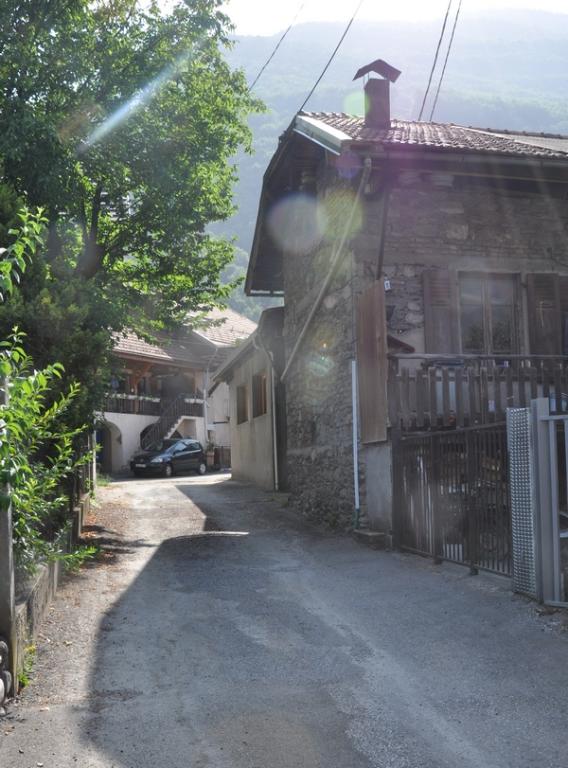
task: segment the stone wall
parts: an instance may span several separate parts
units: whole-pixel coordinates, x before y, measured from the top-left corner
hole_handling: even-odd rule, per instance
[[[354,495],[352,443],[351,366],[354,350],[351,252],[347,252],[311,325],[300,352],[292,366],[286,380],[287,426],[288,432],[287,459],[287,475],[291,501],[307,516],[337,528],[346,528],[353,524]],[[307,253],[298,248],[286,254],[284,261],[285,306],[284,339],[287,359],[313,305],[329,267],[333,252],[332,244],[340,236],[354,196],[348,183],[338,178],[326,166],[318,177],[318,204],[324,223],[321,246]]]
[[[424,174],[413,178],[410,186],[403,175],[390,194],[384,250],[384,276],[389,280],[390,288],[386,295],[390,332],[415,347],[418,352],[424,351],[424,316],[422,274],[425,268],[450,267],[456,270],[523,273],[545,271],[568,272],[568,207],[563,188],[553,189],[549,195],[541,194],[529,183],[524,189],[489,186],[484,180],[445,176],[440,187],[437,176]],[[377,264],[379,215],[376,200],[368,199],[365,205],[365,227],[356,241],[358,291],[363,290]],[[528,331],[525,318],[521,336],[521,351],[528,352]],[[521,302],[526,305],[525,285]]]

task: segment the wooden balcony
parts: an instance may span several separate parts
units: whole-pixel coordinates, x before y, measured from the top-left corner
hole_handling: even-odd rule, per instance
[[[137,415],[159,416],[161,412],[161,400],[158,398],[121,394],[106,395],[104,407],[104,412]]]
[[[168,408],[172,401],[171,399],[163,399],[145,396],[140,396],[121,394],[114,394],[106,396],[104,404],[104,412],[137,415],[154,416],[158,417],[162,415],[163,411]],[[184,404],[183,415],[195,417],[204,417],[203,394],[200,390],[195,392],[197,393],[180,396]]]
[[[531,400],[538,397],[550,398],[551,413],[568,413],[568,356],[504,356],[394,354],[389,356],[388,399],[390,425],[405,431],[417,431],[450,428],[505,422],[507,407],[527,407]]]

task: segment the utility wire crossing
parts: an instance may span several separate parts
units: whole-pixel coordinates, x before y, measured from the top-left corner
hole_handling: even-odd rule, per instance
[[[249,90],[253,90],[256,84],[276,54],[278,50],[297,20],[306,5],[306,0],[302,0],[290,24],[281,36],[272,52],[262,67],[249,87]]]
[[[345,29],[338,43],[325,66],[299,110],[300,113],[304,108],[328,70],[343,42],[364,2],[364,0],[359,0],[354,12]]]
[[[435,96],[430,114],[430,120],[431,122],[437,105],[438,99],[445,74],[454,39],[456,29],[462,5],[462,0],[459,0],[458,8],[457,9],[446,55]]]
[[[423,114],[435,70],[437,63],[440,50],[443,40],[452,4],[453,0],[449,0],[449,1],[438,41],[432,66],[430,72],[428,82],[422,103],[418,118],[419,122],[422,118]]]

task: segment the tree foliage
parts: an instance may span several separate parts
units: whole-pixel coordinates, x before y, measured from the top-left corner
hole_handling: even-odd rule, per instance
[[[32,572],[39,560],[63,556],[57,542],[57,534],[65,524],[69,503],[64,481],[85,458],[77,458],[76,440],[81,430],[68,428],[63,417],[78,392],[78,384],[72,384],[66,392],[52,399],[53,382],[61,377],[64,368],[57,363],[40,370],[34,369],[32,361],[22,347],[22,335],[17,333],[12,338],[0,344],[0,375],[8,384],[7,401],[0,406],[2,437],[0,444],[0,470],[3,482],[10,482],[10,496],[13,506],[13,541],[16,563],[22,571]]]
[[[49,365],[42,370],[34,369],[31,357],[21,347],[23,335],[16,330],[9,339],[0,343],[0,376],[4,389],[0,405],[0,487],[4,490],[0,497],[1,505],[13,504],[13,541],[16,563],[22,572],[32,572],[39,560],[60,557],[74,563],[91,552],[62,554],[56,536],[65,522],[69,501],[64,482],[84,459],[76,450],[76,441],[82,430],[67,427],[64,415],[79,392],[79,385],[74,383],[61,395],[54,394],[54,382],[60,379],[64,367],[59,363]],[[20,225],[6,233],[13,238],[11,245],[0,254],[0,282],[2,286],[0,301],[14,293],[15,286],[20,284],[22,275],[42,244],[44,219],[41,210],[33,214],[24,209],[19,213]]]
[[[236,172],[230,161],[239,147],[251,149],[246,116],[259,105],[250,98],[242,72],[229,69],[222,55],[228,41],[229,20],[219,11],[220,0],[177,1],[167,13],[156,2],[142,3],[135,0],[23,0],[0,5],[0,155],[3,159],[6,180],[33,205],[45,206],[49,227],[47,263],[57,265],[61,260],[117,311],[112,324],[144,328],[147,317],[156,324],[173,324],[197,307],[210,306],[226,296],[227,289],[219,286],[218,273],[232,258],[231,243],[206,232],[210,221],[226,219],[233,211],[231,195]]]

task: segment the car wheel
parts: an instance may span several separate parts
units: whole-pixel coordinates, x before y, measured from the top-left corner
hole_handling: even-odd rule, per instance
[[[204,462],[200,462],[197,469],[197,473],[200,475],[204,475],[205,474],[207,470],[207,466]]]
[[[163,471],[164,476],[168,478],[173,476],[173,468],[171,464],[166,464],[164,468],[164,473]]]

